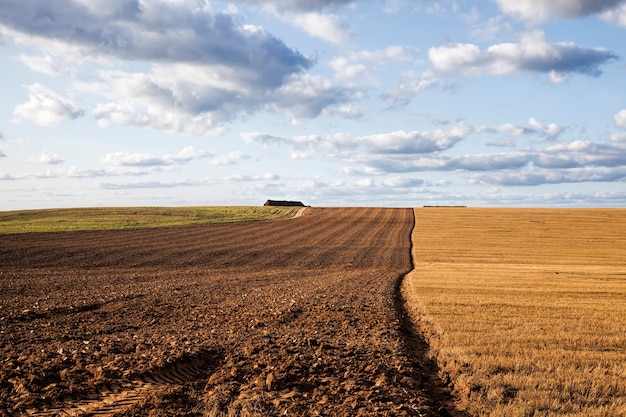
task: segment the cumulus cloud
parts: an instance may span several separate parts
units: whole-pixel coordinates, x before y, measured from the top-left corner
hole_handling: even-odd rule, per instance
[[[557,144],[548,147],[533,155],[533,162],[535,166],[543,168],[583,168],[589,166],[618,167],[624,166],[624,155],[626,152],[626,146],[618,144],[611,144],[595,143],[590,141],[578,140],[572,142]]]
[[[525,170],[518,172],[503,172],[474,175],[471,180],[476,182],[506,186],[536,186],[546,184],[579,183],[582,182],[604,182],[621,181],[626,180],[626,168],[622,167],[609,168],[603,167],[586,167],[566,170],[542,169]]]
[[[383,186],[391,188],[407,188],[420,187],[424,186],[425,182],[423,179],[420,179],[402,176],[396,176],[387,179],[383,182]]]
[[[100,82],[77,83],[77,90],[102,96],[109,100],[98,104],[91,112],[102,128],[111,125],[138,125],[168,132],[202,136],[216,136],[221,134],[230,121],[242,115],[250,114],[263,108],[271,110],[290,118],[296,123],[300,120],[335,114],[344,117],[353,117],[352,108],[344,107],[359,97],[357,90],[341,87],[322,77],[296,73],[277,89],[269,90],[246,79],[239,79],[226,67],[206,68],[184,64],[155,65],[151,73],[131,73],[120,71],[100,71]]]
[[[42,152],[40,156],[33,161],[40,163],[45,164],[55,165],[64,163],[64,161],[62,157],[55,153],[47,151],[43,152]]]
[[[322,77],[305,74],[299,74],[291,77],[291,79],[282,86],[273,92],[268,98],[268,106],[274,110],[291,118],[296,125],[300,119],[307,119],[316,117],[323,113],[328,114],[333,114],[333,109],[344,104],[351,103],[354,99],[358,98],[358,91],[350,88],[345,88],[335,85],[327,79]]]
[[[328,42],[339,44],[347,42],[352,37],[350,25],[344,19],[337,15],[333,14],[325,14],[313,12],[298,14],[290,14],[278,15],[285,21],[303,30],[311,36],[319,38]]]
[[[382,49],[374,50],[365,50],[354,52],[348,55],[351,61],[362,61],[371,62],[382,65],[383,64],[387,65],[410,62],[413,58],[413,52],[410,50],[404,47],[396,45],[392,45]]]
[[[475,131],[471,126],[460,125],[446,131],[442,130],[426,131],[398,131],[389,133],[364,136],[357,139],[358,142],[366,148],[369,152],[377,154],[418,154],[438,152],[449,149],[459,142],[467,135]]]
[[[626,128],[626,109],[625,109],[618,112],[614,115],[614,121],[615,125],[619,127]]]
[[[48,54],[38,55],[28,55],[22,54],[18,56],[18,60],[35,72],[43,73],[43,74],[55,76],[63,74],[75,75],[76,71],[70,66],[66,62],[60,63],[58,59]]]
[[[244,141],[257,143],[265,147],[272,145],[288,145],[291,149],[290,158],[295,159],[308,158],[316,152],[325,151],[328,156],[335,159],[352,159],[355,153],[363,153],[373,155],[411,155],[435,153],[444,151],[451,148],[470,134],[479,132],[485,129],[466,125],[460,124],[445,130],[406,131],[397,131],[371,135],[359,136],[346,133],[338,133],[330,135],[303,135],[286,138],[260,133],[241,133]]]
[[[609,10],[626,3],[624,0],[497,0],[498,5],[503,12],[525,20],[538,23],[548,20],[552,16],[557,16],[567,18],[577,18],[599,13]]]
[[[241,96],[252,93],[246,91],[245,85],[240,85],[234,80],[226,80],[219,86],[220,73],[205,68],[183,64],[156,65],[151,73],[131,73],[120,71],[100,71],[100,82],[81,83],[76,86],[79,90],[96,94],[112,100],[97,104],[91,112],[102,128],[111,125],[138,125],[168,132],[204,136],[214,136],[222,132],[224,124],[241,113],[258,107],[257,101],[252,99],[248,102],[241,101]],[[221,70],[226,73],[227,68]]]
[[[312,0],[266,1],[256,0],[239,0],[236,2],[258,7],[269,12],[281,20],[305,32],[310,36],[318,38],[331,43],[343,43],[349,40],[352,36],[350,24],[342,17],[333,13],[324,13],[323,10],[328,8],[337,9],[341,6],[351,4],[352,0],[348,1],[342,0],[326,0],[328,1]]]
[[[603,19],[623,27],[626,27],[626,2],[623,2],[622,5],[611,10],[608,10],[600,15]]]
[[[470,75],[491,74],[500,75],[529,72],[550,74],[551,79],[556,80],[571,73],[579,73],[595,77],[601,74],[600,67],[608,62],[617,58],[613,53],[603,48],[591,48],[581,47],[569,42],[549,43],[542,32],[536,31],[525,34],[518,43],[505,43],[493,45],[484,50],[473,44],[449,44],[439,47],[430,48],[428,54],[435,71]]]
[[[217,136],[236,118],[266,108],[285,110],[290,106],[288,97],[282,96],[293,88],[308,87],[302,102],[290,115],[294,118],[317,117],[330,105],[345,104],[344,91],[336,86],[326,85],[319,79],[312,80],[301,77],[302,73],[313,65],[313,61],[288,46],[259,26],[240,24],[233,11],[217,12],[208,2],[191,0],[168,1],[122,0],[106,4],[82,0],[55,0],[47,2],[26,0],[6,5],[0,9],[0,27],[23,42],[29,42],[47,52],[41,55],[21,56],[21,61],[32,69],[46,74],[75,73],[67,61],[71,56],[95,60],[112,59],[119,63],[149,63],[148,71],[138,72],[106,69],[98,72],[95,79],[76,82],[76,90],[105,97],[92,108],[92,114],[100,126],[121,125],[135,125],[175,133],[203,136]],[[17,118],[35,118],[41,124],[51,125],[83,113],[66,101],[54,100],[58,106],[47,105],[48,113],[44,114],[42,105],[34,97],[29,105],[17,108]],[[41,96],[40,87],[32,87],[32,95]]]
[[[67,120],[79,118],[84,115],[84,111],[77,106],[73,101],[38,83],[36,83],[25,87],[29,89],[29,100],[26,102],[17,106],[14,110],[14,121],[19,122],[23,120],[27,120],[32,122],[41,126],[51,127],[56,126]]]
[[[385,70],[385,66],[391,66],[395,69],[400,65],[409,63],[413,58],[413,51],[400,46],[390,46],[386,48],[375,50],[363,50],[350,53],[333,59],[329,64],[334,71],[334,77],[344,85],[358,85],[370,87],[378,87],[380,83],[377,76]]]
[[[104,163],[116,166],[131,167],[144,167],[165,166],[185,163],[197,159],[205,158],[213,155],[207,151],[199,150],[193,147],[186,147],[175,154],[167,154],[159,156],[149,153],[140,153],[118,152],[108,153],[103,159]]]
[[[217,12],[208,3],[191,0],[170,1],[162,0],[119,0],[115,2],[87,1],[83,0],[55,0],[44,2],[35,0],[6,3],[0,10],[0,24],[12,31],[27,37],[51,39],[81,48],[84,53],[97,56],[103,55],[131,61],[174,62],[207,65],[218,64],[249,73],[267,86],[276,86],[281,84],[283,78],[310,66],[312,62],[292,49],[260,27],[248,25],[238,25],[230,14]]]
[[[356,186],[362,188],[372,188],[376,186],[376,184],[374,180],[370,178],[361,178],[363,179],[356,180],[355,183]]]
[[[560,143],[537,149],[533,148],[522,149],[512,152],[485,154],[458,154],[454,155],[437,153],[415,155],[407,154],[384,155],[380,154],[364,154],[354,160],[368,171],[380,174],[434,171],[448,171],[469,173],[469,182],[502,186],[516,186],[584,182],[606,182],[626,180],[626,171],[623,156],[626,152],[626,143],[596,143],[589,141],[578,140],[573,142]]]
[[[115,183],[111,182],[99,183],[100,188],[117,190],[124,189],[132,189],[155,188],[165,188],[188,187],[198,186],[207,184],[205,181],[189,180],[185,180],[181,181],[148,181],[126,182],[119,182]]]
[[[544,135],[549,139],[556,139],[560,134],[564,132],[567,128],[566,126],[559,125],[555,123],[545,123],[534,118],[530,118],[528,124],[534,129],[540,132]]]
[[[337,7],[351,5],[355,0],[237,0],[234,2],[239,3],[253,5],[263,7],[267,7],[282,8],[290,10],[312,11],[317,10],[321,10],[328,7]]]

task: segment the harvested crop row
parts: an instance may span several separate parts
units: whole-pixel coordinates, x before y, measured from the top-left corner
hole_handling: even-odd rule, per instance
[[[449,398],[432,388],[431,374],[414,357],[399,321],[395,303],[399,278],[410,269],[410,232],[414,224],[411,209],[312,209],[296,220],[177,228],[0,236],[0,324],[5,332],[0,334],[0,407],[14,414],[52,412],[71,414],[82,408],[91,412],[145,415],[149,412],[209,416],[232,415],[438,415]],[[145,391],[145,377],[165,368],[179,374],[178,364],[191,360],[206,364],[206,375],[194,369],[193,378]]]

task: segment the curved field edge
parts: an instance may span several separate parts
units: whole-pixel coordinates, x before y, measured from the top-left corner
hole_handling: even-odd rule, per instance
[[[51,209],[10,211],[0,212],[0,234],[6,234],[36,232],[50,232],[96,230],[113,230],[139,228],[166,227],[208,224],[275,220],[287,218],[297,215],[300,207],[236,206],[208,206],[204,207],[113,207],[91,208]]]
[[[416,222],[412,238],[415,269],[403,281],[402,292],[407,301],[407,308],[430,347],[430,354],[438,363],[443,379],[452,383],[460,407],[473,416],[624,416],[626,412],[626,315],[626,209],[414,209]]]

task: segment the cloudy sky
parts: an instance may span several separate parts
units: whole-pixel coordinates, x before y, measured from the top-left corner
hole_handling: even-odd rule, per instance
[[[260,205],[267,199],[296,199],[315,206],[415,206],[428,205],[602,207],[626,207],[626,0],[310,0],[0,0],[0,210],[57,207],[125,206]]]

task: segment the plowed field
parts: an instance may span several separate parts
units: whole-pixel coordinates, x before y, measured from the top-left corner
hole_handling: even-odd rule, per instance
[[[437,379],[435,366],[424,357],[426,345],[411,330],[400,298],[399,282],[411,268],[410,235],[414,222],[412,209],[334,209],[312,208],[296,219],[272,222],[111,231],[0,235],[0,415],[99,415],[103,416],[178,415],[326,415],[331,416],[386,415],[457,415],[450,406],[451,400]]]

